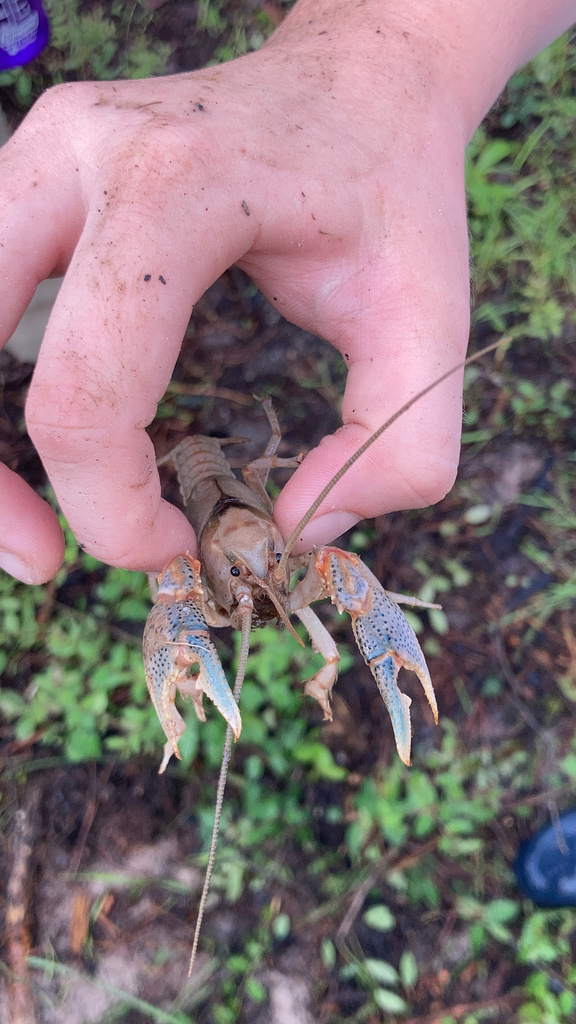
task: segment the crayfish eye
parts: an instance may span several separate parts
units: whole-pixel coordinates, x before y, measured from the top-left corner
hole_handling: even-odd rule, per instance
[[[279,564],[281,560],[282,556],[283,555],[279,552],[277,552],[275,556],[277,564]]]
[[[239,577],[240,575],[240,570],[237,566],[233,566],[230,570],[230,574],[234,577]]]

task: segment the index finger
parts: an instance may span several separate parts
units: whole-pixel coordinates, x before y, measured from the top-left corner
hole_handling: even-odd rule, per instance
[[[176,554],[195,549],[194,534],[184,515],[161,498],[153,448],[146,432],[167,385],[195,299],[252,243],[248,220],[230,197],[211,194],[210,169],[192,156],[184,171],[180,160],[168,175],[166,145],[147,127],[145,137],[125,139],[115,150],[99,145],[82,155],[84,174],[78,175],[78,157],[58,120],[58,97],[48,96],[43,106],[53,103],[56,110],[53,146],[46,148],[45,117],[25,122],[2,156],[5,205],[0,252],[0,278],[6,285],[0,317],[0,331],[5,341],[16,324],[41,278],[70,264],[48,325],[27,402],[27,426],[46,468],[63,511],[82,546],[104,561],[131,568],[158,570]],[[50,533],[50,566],[55,572],[61,547]],[[30,517],[42,526],[31,491]],[[12,504],[21,502],[21,491],[15,484]],[[207,177],[205,202],[200,176]],[[4,513],[0,507],[0,533],[4,528]]]
[[[153,446],[145,430],[156,414],[157,404],[166,390],[194,302],[222,270],[206,257],[210,246],[207,237],[183,238],[184,226],[180,215],[162,247],[153,228],[145,223],[126,225],[126,212],[122,224],[112,215],[102,223],[90,214],[50,318],[27,403],[27,424],[64,512],[79,542],[92,554],[108,563],[145,570],[158,570],[177,553],[196,549],[191,527],[181,512],[162,499]],[[162,221],[174,224],[174,210],[164,209]],[[201,265],[193,257],[198,250],[206,256]],[[131,209],[123,199],[123,210]]]

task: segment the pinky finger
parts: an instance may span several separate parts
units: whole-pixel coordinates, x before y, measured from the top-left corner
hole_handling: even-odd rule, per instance
[[[62,563],[64,552],[64,540],[56,513],[18,476],[0,462],[0,567],[19,580],[28,584],[38,584],[46,582],[54,576]]]

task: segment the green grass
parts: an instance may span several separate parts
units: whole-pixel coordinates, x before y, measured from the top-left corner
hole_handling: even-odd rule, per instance
[[[272,32],[274,27],[270,16],[265,9],[256,8],[249,12],[246,6],[230,4],[227,0],[199,0],[197,7],[197,32],[206,33],[212,38],[218,41],[210,63],[221,63],[242,55],[250,51],[259,49]]]
[[[119,751],[123,757],[156,747],[157,733],[149,708],[139,642],[128,634],[121,640],[122,624],[143,623],[149,606],[146,577],[116,569],[105,570],[92,558],[79,552],[73,536],[67,531],[66,564],[50,587],[27,587],[2,574],[0,578],[0,665],[3,671],[0,693],[0,711],[4,719],[14,722],[14,737],[23,744],[30,739],[60,750],[71,763],[99,757],[105,752]],[[88,607],[86,593],[71,606],[59,599],[62,590],[65,598],[67,578],[80,570],[95,579],[87,589],[91,601]]]
[[[576,213],[573,200],[573,169],[576,153],[573,126],[576,116],[576,99],[573,88],[575,61],[574,45],[564,36],[512,80],[494,112],[476,134],[468,150],[467,184],[477,300],[474,316],[475,324],[487,324],[513,338],[531,337],[544,341],[561,336],[565,327],[574,321],[574,303],[576,283]]]

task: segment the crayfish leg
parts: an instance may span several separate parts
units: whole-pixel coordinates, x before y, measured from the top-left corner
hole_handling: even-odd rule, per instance
[[[263,454],[246,465],[241,463],[242,475],[246,485],[260,500],[265,508],[272,514],[273,503],[266,489],[266,483],[271,470],[277,468],[297,468],[303,460],[303,454],[291,457],[279,457],[277,452],[282,436],[277,416],[274,410],[271,397],[261,399],[255,395],[256,400],[260,401],[268,419],[271,431],[270,437]]]
[[[308,607],[295,609],[295,614],[300,618],[310,637],[314,650],[325,659],[325,663],[304,685],[304,694],[313,698],[318,702],[324,713],[324,721],[332,721],[332,712],[330,702],[331,691],[337,678],[340,658],[336,644],[334,640],[312,609]]]

